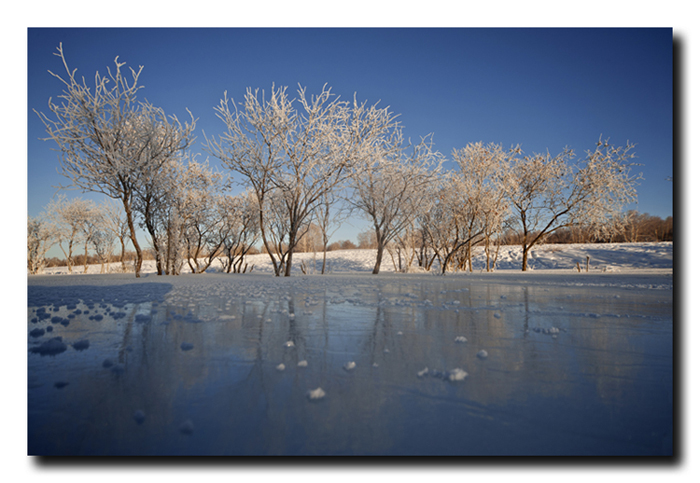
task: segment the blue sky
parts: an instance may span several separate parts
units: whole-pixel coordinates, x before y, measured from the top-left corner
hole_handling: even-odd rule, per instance
[[[268,91],[273,83],[294,91],[299,83],[314,95],[327,83],[342,98],[375,101],[399,114],[407,136],[416,139],[431,132],[437,149],[449,158],[453,149],[478,141],[509,145],[520,144],[526,153],[546,151],[558,152],[568,145],[580,156],[593,147],[601,134],[615,144],[636,143],[635,152],[645,178],[638,188],[639,203],[629,208],[663,217],[672,215],[673,171],[673,100],[672,29],[242,29],[28,29],[28,215],[38,215],[56,192],[54,187],[69,181],[57,174],[58,158],[53,142],[37,140],[46,134],[33,109],[46,111],[48,98],[60,96],[61,84],[46,71],[61,72],[60,59],[53,55],[61,41],[70,67],[91,81],[98,70],[103,74],[117,56],[130,67],[143,66],[141,96],[170,113],[187,120],[187,107],[198,119],[194,152],[203,152],[204,134],[217,135],[225,129],[213,110],[226,90],[230,98],[240,102],[248,86]],[[355,239],[357,231],[366,226],[356,221],[336,233],[335,239]],[[72,190],[66,195],[90,197]]]

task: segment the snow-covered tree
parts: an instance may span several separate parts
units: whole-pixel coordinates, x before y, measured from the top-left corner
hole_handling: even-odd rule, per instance
[[[113,252],[113,244],[116,237],[110,226],[111,221],[105,212],[100,211],[93,222],[89,241],[101,266],[100,273],[105,273],[105,265],[110,262],[110,258]]]
[[[321,270],[321,274],[325,274],[326,270],[328,245],[331,237],[337,230],[350,213],[348,211],[339,206],[340,202],[337,192],[334,190],[326,193],[322,196],[321,201],[317,207],[314,214],[315,222],[320,231],[323,251],[323,258]]]
[[[217,115],[226,125],[227,131],[217,140],[207,139],[208,150],[232,170],[243,176],[245,184],[251,187],[258,201],[261,236],[265,249],[270,256],[276,275],[290,276],[293,250],[325,193],[337,188],[349,175],[352,164],[381,138],[394,123],[394,117],[386,110],[355,101],[352,105],[333,96],[330,89],[325,86],[319,95],[307,98],[306,89],[299,86],[297,99],[290,99],[285,88],[273,87],[268,98],[257,90],[248,89],[240,109],[225,96],[216,110]],[[286,234],[277,233],[277,244],[273,247],[265,216],[268,197],[275,192],[276,216],[285,215]],[[282,227],[280,220],[276,220],[276,228]]]
[[[223,239],[222,252],[222,268],[227,273],[245,273],[249,267],[244,263],[245,257],[258,240],[259,232],[257,202],[252,192],[244,192],[237,196],[226,195],[220,198],[218,207],[222,215],[223,222],[226,226],[227,236]]]
[[[69,273],[72,273],[74,262],[74,249],[79,243],[84,242],[86,247],[88,242],[85,231],[88,223],[95,213],[95,205],[93,201],[76,198],[68,201],[64,195],[60,195],[50,202],[46,209],[47,215],[56,228],[56,240],[65,257]]]
[[[517,150],[505,151],[499,144],[468,143],[464,148],[452,151],[455,170],[444,176],[443,183],[427,216],[423,217],[423,228],[441,262],[443,274],[452,261],[457,268],[472,270],[472,247],[490,238],[500,225],[507,211],[504,194],[498,175],[503,165],[507,163]]]
[[[83,260],[84,266],[84,273],[88,273],[89,251],[89,247],[98,247],[100,253],[95,253],[101,258],[102,264],[102,274],[104,271],[104,260],[106,256],[106,250],[109,249],[105,246],[108,242],[110,253],[113,240],[104,226],[104,221],[103,214],[94,203],[90,203],[80,224],[80,228],[84,245],[84,256]]]
[[[187,261],[192,273],[202,273],[212,264],[228,235],[229,225],[224,222],[226,216],[220,209],[223,185],[224,180],[222,175],[211,170],[207,163],[199,163],[192,161],[188,165],[183,174],[184,197],[182,201],[184,209],[181,214],[184,226],[184,241],[186,249]]]
[[[125,262],[126,244],[130,237],[130,233],[128,224],[124,215],[123,208],[113,200],[108,200],[100,207],[103,214],[104,229],[110,233],[113,239],[119,240],[120,246],[120,261],[122,273],[127,271]]]
[[[136,233],[133,200],[137,186],[142,178],[158,172],[162,164],[189,145],[196,120],[182,125],[176,116],[167,117],[162,109],[137,100],[138,82],[142,67],[137,71],[131,69],[130,79],[121,71],[125,64],[115,59],[115,71],[108,70],[107,75],[95,74],[95,87],[89,87],[84,78],[78,79],[76,71],[69,68],[60,44],[55,55],[61,58],[65,72],[63,76],[52,73],[64,86],[60,105],[49,100],[48,108],[53,117],[37,112],[49,135],[46,139],[55,141],[61,153],[59,172],[71,180],[73,186],[83,190],[102,193],[113,199],[120,200],[123,205],[132,242],[137,256],[135,272],[138,278],[143,257]]]
[[[38,274],[42,272],[46,264],[45,256],[48,251],[56,242],[56,234],[55,227],[42,217],[28,217],[27,224],[27,267],[30,274]]]
[[[368,218],[374,231],[377,245],[377,255],[373,274],[379,273],[384,251],[389,243],[401,236],[418,218],[430,200],[432,190],[437,183],[438,175],[442,160],[440,154],[432,150],[431,138],[423,139],[419,145],[404,147],[401,131],[397,129],[384,146],[377,146],[374,152],[362,157],[355,165],[351,182],[352,190],[348,203]],[[411,149],[410,153],[406,154],[406,149]]]
[[[179,245],[179,241],[174,241],[170,237],[181,237],[181,229],[172,230],[173,215],[176,210],[178,215],[184,206],[182,185],[185,168],[178,157],[171,157],[161,165],[158,172],[145,173],[140,179],[135,188],[133,205],[135,212],[139,214],[139,225],[145,229],[150,238],[150,243],[155,259],[157,275],[170,274],[167,259],[168,247],[171,243]],[[179,216],[174,217],[179,220]]]
[[[514,214],[510,224],[521,234],[522,258],[522,270],[526,272],[528,254],[532,247],[560,228],[584,225],[602,227],[617,219],[624,207],[636,200],[636,183],[642,177],[632,173],[633,144],[617,147],[613,146],[600,138],[594,151],[588,151],[584,158],[575,162],[570,162],[576,157],[569,148],[554,156],[548,153],[513,158],[508,166],[504,168],[500,176],[506,195]]]

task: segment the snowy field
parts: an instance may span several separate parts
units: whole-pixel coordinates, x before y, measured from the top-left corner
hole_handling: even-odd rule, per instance
[[[382,274],[371,276],[372,251],[330,252],[331,274],[275,278],[260,257],[251,275],[209,274],[163,278],[148,272],[138,280],[131,274],[28,277],[28,428],[29,454],[114,455],[616,455],[667,455],[673,453],[673,299],[672,244],[542,246],[535,250],[531,272],[518,272],[520,254],[503,246],[497,272],[461,274],[393,273],[390,257]],[[585,264],[586,253],[591,257],[590,273],[577,273],[575,263]]]
[[[671,269],[673,265],[673,242],[668,242],[656,243],[571,244],[570,245],[548,244],[537,246],[530,251],[528,266],[533,270],[576,270],[577,261],[584,269],[586,262],[586,256],[590,257],[589,270],[596,272],[646,268],[658,268]],[[327,271],[332,273],[359,272],[371,272],[374,266],[377,250],[366,250],[359,249],[327,252]],[[521,246],[503,246],[499,249],[496,270],[520,270],[522,257]],[[273,273],[273,268],[268,255],[259,254],[246,257],[246,263],[250,266],[255,266],[253,272],[264,273]],[[293,273],[301,274],[300,263],[316,260],[316,271],[320,273],[323,253],[294,253],[294,262]],[[476,272],[485,270],[485,256],[482,248],[478,247],[474,249],[473,268]],[[389,253],[385,251],[382,263],[381,272],[395,272],[395,266]],[[154,261],[143,261],[142,273],[156,273]],[[43,274],[68,274],[67,267],[46,268]],[[88,274],[100,272],[100,265],[88,265]],[[221,264],[215,261],[209,271],[221,271]],[[113,272],[120,269],[119,263],[113,263],[106,269]],[[82,274],[84,270],[83,266],[74,267],[73,274]],[[185,265],[183,274],[189,272],[189,268]],[[437,261],[432,268],[437,271]],[[419,270],[414,262],[413,270]]]

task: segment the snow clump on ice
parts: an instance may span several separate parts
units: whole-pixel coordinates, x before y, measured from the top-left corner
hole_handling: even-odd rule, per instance
[[[426,376],[429,372],[428,366],[427,368],[426,366],[423,370],[417,372],[417,377],[422,377]]]
[[[346,371],[350,371],[354,369],[356,367],[356,363],[353,361],[349,361],[351,362],[347,362],[343,367]]]
[[[449,372],[449,380],[452,381],[461,381],[465,379],[468,375],[469,374],[465,371],[459,368],[455,368]]]
[[[481,350],[477,352],[477,357],[481,359],[484,359],[488,357],[488,354],[486,350]]]
[[[460,343],[465,343],[467,342],[467,338],[463,336],[457,336],[454,340],[455,342]]]
[[[307,397],[311,400],[318,400],[324,398],[326,394],[324,390],[320,387],[316,389],[308,391],[307,393]]]

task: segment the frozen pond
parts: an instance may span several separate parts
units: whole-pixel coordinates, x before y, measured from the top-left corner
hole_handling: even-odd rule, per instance
[[[673,299],[671,270],[630,273],[590,274],[519,272],[438,277],[427,275],[331,275],[277,279],[267,275],[146,276],[136,280],[132,275],[40,276],[28,277],[28,454],[51,455],[344,455],[348,454],[391,455],[665,455],[673,453]]]

